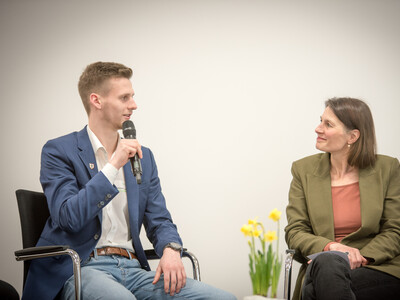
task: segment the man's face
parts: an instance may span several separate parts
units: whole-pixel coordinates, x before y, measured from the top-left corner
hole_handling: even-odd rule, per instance
[[[137,106],[133,98],[134,94],[134,91],[130,80],[126,78],[111,78],[108,82],[109,87],[108,92],[103,93],[99,95],[99,99],[101,103],[103,113],[102,116],[103,120],[102,121],[107,123],[115,130],[122,129],[122,123],[127,120],[129,120],[132,114],[133,110],[137,110]]]

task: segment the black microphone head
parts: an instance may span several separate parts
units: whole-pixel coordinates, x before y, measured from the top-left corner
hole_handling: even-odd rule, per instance
[[[130,120],[126,120],[128,121],[124,121],[122,125],[122,130],[124,137],[124,138],[131,139],[136,139],[136,130],[134,125],[132,121]]]

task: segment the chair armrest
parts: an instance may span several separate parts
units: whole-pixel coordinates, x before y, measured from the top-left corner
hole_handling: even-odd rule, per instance
[[[156,253],[154,249],[146,249],[148,250],[144,250],[145,254],[147,259],[150,260],[160,259],[160,258]]]
[[[308,260],[308,259],[303,256],[299,251],[296,251],[296,252],[293,257],[295,261],[296,261],[301,264],[307,264]]]
[[[70,248],[66,245],[56,245],[52,246],[48,246],[32,247],[19,250],[15,251],[15,257],[17,261],[21,261],[30,260],[38,258],[50,257],[54,256],[65,255],[69,255],[72,260],[73,266],[73,270],[75,282],[75,299],[80,300],[81,298],[81,279],[80,258],[77,252]]]
[[[145,254],[147,259],[150,260],[160,259],[160,258],[156,253],[154,249],[146,249],[148,250],[144,250]],[[182,254],[183,253],[187,251],[187,248],[183,248],[182,250]],[[183,254],[182,256],[184,256]]]
[[[67,245],[57,245],[53,246],[49,246],[33,247],[23,249],[15,251],[15,256],[18,257],[26,255],[48,254],[52,254],[52,253],[66,250],[70,247]]]

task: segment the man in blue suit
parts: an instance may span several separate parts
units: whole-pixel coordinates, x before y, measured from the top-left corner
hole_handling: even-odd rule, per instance
[[[134,93],[130,79],[133,71],[122,64],[98,62],[87,66],[80,78],[78,87],[83,103],[88,115],[88,125],[83,129],[47,142],[42,151],[40,180],[47,199],[50,214],[37,246],[65,244],[77,251],[82,261],[82,299],[236,299],[233,295],[195,280],[187,279],[181,259],[182,241],[167,209],[161,187],[153,154],[148,148],[142,147],[136,139],[121,139],[119,132],[124,121],[129,120],[137,106],[133,98]],[[57,295],[62,299],[74,299],[74,284],[71,260],[64,256],[33,260],[31,264],[23,295],[23,299],[54,299]],[[143,223],[148,237],[161,259],[155,272],[151,272],[138,235]],[[136,154],[140,157],[142,165],[142,183],[138,185],[133,175],[129,161]]]

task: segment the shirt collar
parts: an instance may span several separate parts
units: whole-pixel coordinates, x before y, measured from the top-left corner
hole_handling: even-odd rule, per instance
[[[94,133],[90,128],[88,124],[87,129],[88,134],[93,150],[96,154],[99,149],[103,149],[105,152],[105,149],[101,142],[100,141]]]
[[[95,134],[90,128],[88,124],[87,126],[87,130],[90,141],[94,152],[96,154],[99,149],[103,149],[105,153],[107,151]],[[121,138],[122,138],[121,133],[119,133],[120,137]],[[119,139],[118,142],[119,144]]]

